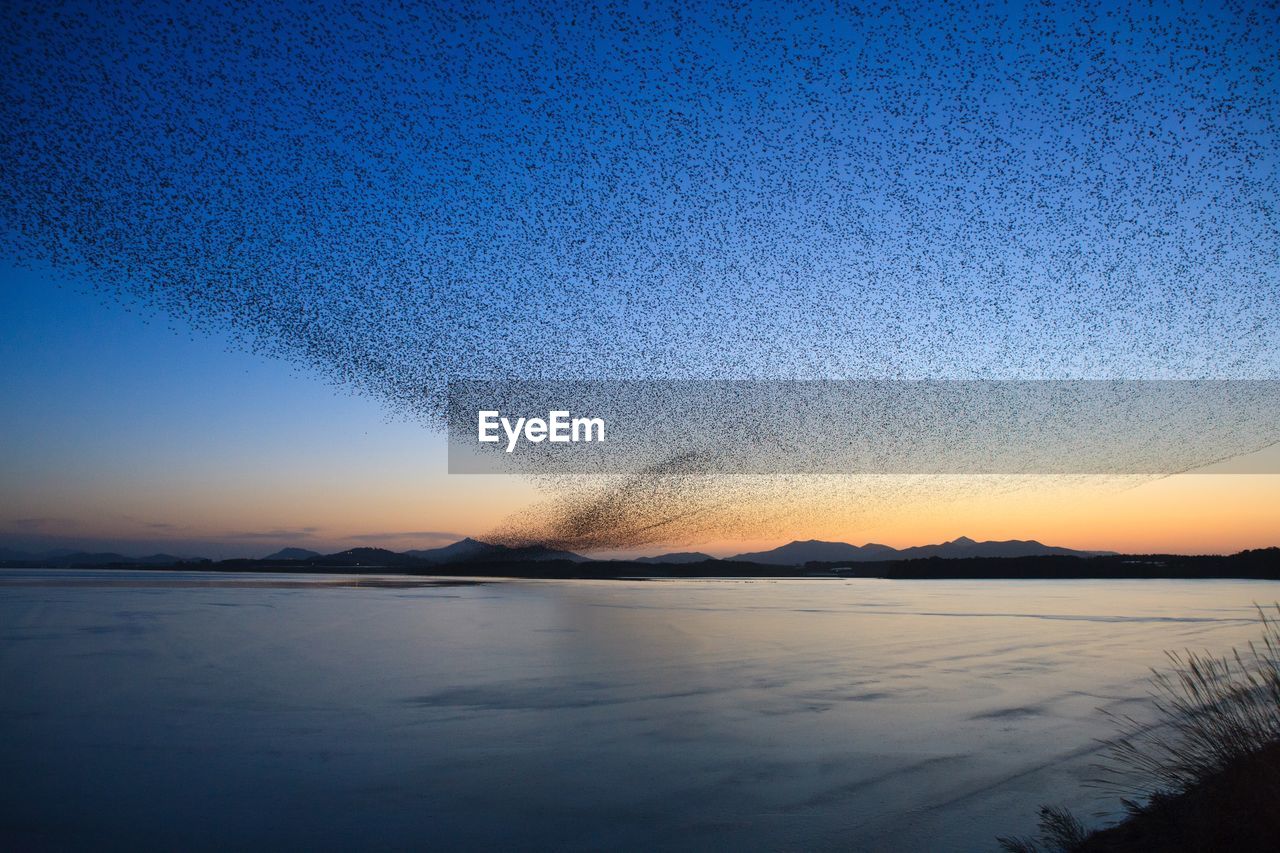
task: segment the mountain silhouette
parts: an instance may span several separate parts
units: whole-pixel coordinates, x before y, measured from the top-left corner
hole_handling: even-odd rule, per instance
[[[444,563],[455,562],[478,557],[492,550],[495,546],[468,537],[445,546],[431,549],[419,549],[406,551],[405,553],[416,558],[433,562]]]
[[[536,545],[518,547],[514,548],[498,544],[487,543],[468,537],[441,548],[406,551],[405,555],[424,561],[441,565],[460,562],[523,561],[567,560],[574,562],[584,562],[589,559],[569,551],[558,550]]]
[[[910,559],[936,557],[951,558],[983,557],[1072,556],[1086,557],[1114,554],[1109,551],[1087,551],[1047,545],[1035,540],[976,541],[963,536],[949,542],[933,545],[918,546],[901,549],[897,556],[901,559]]]
[[[294,547],[286,547],[263,558],[265,560],[303,560],[312,558],[322,556],[320,553],[306,549]]]
[[[710,555],[700,552],[675,552],[649,557],[639,557],[633,562],[651,564],[682,564],[702,562],[717,559]]]
[[[1113,553],[1104,551],[1084,551],[1048,545],[1032,540],[976,541],[964,535],[948,542],[898,549],[875,543],[858,546],[840,542],[826,542],[817,540],[795,541],[769,551],[740,554],[730,559],[772,565],[802,565],[809,562],[859,562],[901,559],[946,558],[976,558],[1048,556],[1095,556]]]
[[[28,562],[40,566],[60,567],[129,565],[152,566],[168,566],[200,561],[202,558],[184,558],[166,554],[155,554],[143,556],[129,556],[113,552],[88,552],[60,549],[42,554],[33,554],[4,548],[0,553],[0,560],[11,563]]]
[[[648,565],[677,565],[716,561],[724,564],[730,561],[777,566],[802,566],[808,563],[851,563],[938,558],[947,559],[1058,556],[1087,557],[1115,555],[1109,551],[1085,551],[1047,545],[1033,540],[978,541],[962,536],[947,542],[897,549],[873,542],[860,546],[847,543],[816,540],[795,541],[768,551],[745,553],[721,560],[701,552],[675,552],[623,561]],[[293,562],[303,566],[404,568],[455,565],[470,563],[483,564],[550,562],[592,563],[596,561],[575,553],[539,545],[514,547],[467,538],[439,548],[396,552],[384,548],[361,547],[326,555],[296,547],[284,548],[260,560],[236,559],[221,561],[228,565]],[[0,562],[12,565],[60,567],[127,566],[185,566],[211,562],[202,558],[181,558],[166,554],[132,557],[113,552],[95,553],[62,549],[38,554],[0,548]]]
[[[743,553],[729,559],[771,565],[800,565],[813,561],[826,562],[895,559],[899,553],[891,547],[874,543],[858,546],[846,543],[814,540],[792,542],[769,551]]]

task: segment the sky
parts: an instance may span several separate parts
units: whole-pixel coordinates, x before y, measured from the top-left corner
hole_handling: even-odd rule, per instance
[[[480,530],[527,497],[530,489],[508,478],[445,478],[444,437],[366,397],[353,395],[279,361],[235,350],[221,337],[194,334],[182,324],[135,306],[132,311],[48,270],[27,271],[0,267],[0,314],[8,330],[0,342],[0,381],[9,414],[0,424],[4,476],[0,480],[0,547],[121,549],[130,554],[160,551],[181,555],[260,556],[285,545],[337,550],[362,544],[408,548],[436,547]]]
[[[10,416],[0,421],[4,476],[0,478],[0,547],[40,551],[61,548],[221,557],[261,556],[288,545],[326,551],[366,545],[403,549],[436,547],[466,535],[482,536],[511,513],[537,504],[542,495],[519,477],[447,475],[443,433],[388,409],[381,401],[344,390],[277,359],[240,351],[220,337],[198,334],[156,312],[98,297],[76,279],[4,266],[0,271],[0,315],[7,318],[7,333],[0,342],[0,383]],[[848,511],[805,514],[809,524],[766,537],[710,537],[672,547],[696,547],[723,556],[803,537],[909,546],[967,535],[980,539],[1033,538],[1073,547],[1124,550],[1226,551],[1274,544],[1280,525],[1280,475],[1188,474],[1154,481],[1106,482],[1040,477],[1031,489],[987,489],[962,479],[952,490],[923,489],[912,498]],[[615,554],[661,551],[654,546]]]
[[[12,546],[257,554],[281,545],[425,547],[503,527],[512,513],[543,511],[545,483],[444,474],[441,391],[449,378],[1280,378],[1280,222],[1276,221],[1280,12],[1264,4],[981,4],[439,3],[426,6],[232,3],[12,5],[0,30],[0,157],[3,397],[17,416],[1,426],[0,539]],[[714,550],[814,537],[908,545],[954,537],[1033,538],[1087,548],[1215,550],[1274,544],[1280,523],[1275,477],[1198,475],[1141,483],[851,483],[830,500],[818,482],[757,513],[769,523],[712,525],[643,544]]]

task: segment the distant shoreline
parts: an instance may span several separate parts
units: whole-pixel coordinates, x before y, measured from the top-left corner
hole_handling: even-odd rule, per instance
[[[1233,579],[1280,580],[1280,546],[1222,556],[1154,554],[1134,555],[931,558],[856,562],[812,562],[794,566],[714,559],[696,562],[664,563],[613,560],[461,560],[445,563],[433,562],[391,552],[330,555],[302,560],[231,559],[222,561],[120,562],[0,561],[0,569],[91,569],[147,571],[192,571],[338,574],[389,574],[419,576],[572,579],[814,578],[953,579],[1031,580],[1036,579]]]

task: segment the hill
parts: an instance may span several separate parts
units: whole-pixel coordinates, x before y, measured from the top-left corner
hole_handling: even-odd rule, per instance
[[[634,562],[646,564],[686,564],[713,561],[717,558],[701,552],[674,552],[655,556],[635,558]]]
[[[497,561],[501,560],[526,561],[566,560],[572,562],[582,562],[589,559],[572,552],[547,548],[542,546],[526,546],[514,548],[498,544],[493,544],[472,539],[468,537],[450,545],[432,549],[408,551],[404,554],[429,563],[442,565],[470,561]]]
[[[871,543],[861,546],[845,543],[814,540],[792,542],[768,551],[743,553],[729,559],[771,565],[784,565],[799,566],[809,562],[862,561],[893,558],[897,554],[896,550],[888,546]]]
[[[1084,551],[1048,545],[1032,540],[978,541],[962,536],[944,543],[896,549],[889,546],[874,543],[858,546],[840,542],[828,542],[816,540],[796,541],[769,551],[740,554],[731,559],[773,565],[802,565],[812,562],[860,562],[936,558],[950,559],[1049,556],[1065,556],[1088,557],[1103,555],[1110,552]]]
[[[303,560],[323,556],[318,552],[306,549],[294,547],[286,547],[261,559],[268,560]]]

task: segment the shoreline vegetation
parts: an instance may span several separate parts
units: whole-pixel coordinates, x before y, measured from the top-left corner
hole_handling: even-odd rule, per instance
[[[1134,851],[1272,851],[1280,834],[1280,620],[1280,604],[1271,611],[1259,608],[1262,638],[1221,657],[1194,653],[1169,653],[1170,668],[1150,677],[1155,721],[1141,722],[1129,717],[1117,717],[1120,733],[1106,744],[1095,787],[1121,795],[1127,814],[1118,824],[1090,831],[1066,809],[1043,806],[1036,838],[1001,837],[996,840],[1007,853],[1130,853]]]
[[[730,559],[664,563],[647,560],[594,560],[532,546],[499,558],[483,554],[444,561],[376,548],[362,548],[301,559],[270,559],[185,560],[164,555],[135,559],[112,554],[75,554],[57,558],[0,559],[0,568],[21,569],[43,568],[306,573],[388,574],[559,579],[707,578],[736,577],[931,579],[1255,579],[1280,580],[1280,547],[1249,550],[1230,555],[1119,554],[1088,556],[1045,555],[998,557],[938,557],[852,562],[811,561],[795,566]]]

